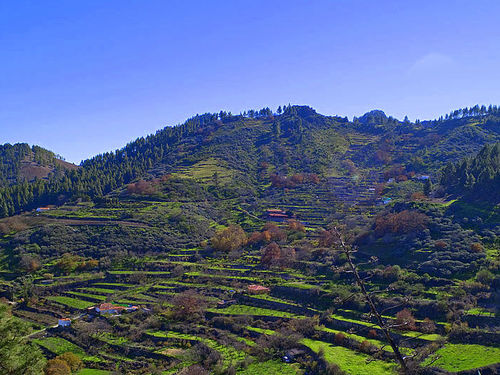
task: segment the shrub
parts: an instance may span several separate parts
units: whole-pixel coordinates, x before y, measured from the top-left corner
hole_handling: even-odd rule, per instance
[[[194,365],[189,367],[188,367],[181,370],[178,374],[179,375],[209,375],[209,372],[202,367],[198,365]]]
[[[69,274],[75,270],[79,265],[82,261],[82,257],[68,253],[65,253],[61,258],[55,265],[57,269],[61,272],[65,274]]]
[[[340,345],[342,345],[346,337],[344,333],[340,332],[337,332],[335,335],[334,340],[335,344]]]
[[[435,248],[438,250],[442,250],[446,248],[447,248],[448,244],[444,241],[440,240],[434,243]]]
[[[481,243],[476,242],[471,244],[470,249],[471,251],[476,253],[480,253],[484,252],[484,249]]]
[[[273,266],[286,267],[296,258],[295,249],[291,248],[286,248],[282,249],[279,245],[273,242],[268,245],[262,250],[261,263],[267,266]]]
[[[179,319],[193,319],[197,317],[205,308],[205,303],[204,299],[193,290],[188,290],[181,293],[175,295],[172,300],[173,308],[172,306],[172,311],[175,317]]]
[[[82,368],[83,367],[83,363],[81,359],[78,356],[71,352],[67,352],[55,358],[62,360],[66,362],[70,368],[72,372],[76,372]]]
[[[336,237],[331,231],[325,230],[320,231],[320,236],[318,245],[321,247],[331,247],[336,241]]]
[[[33,272],[39,269],[41,266],[39,259],[37,257],[28,255],[23,255],[20,260],[19,265],[22,270],[29,273]]]
[[[127,193],[129,194],[150,195],[155,193],[156,189],[152,182],[141,180],[137,181],[137,182],[127,185]]]
[[[216,250],[230,252],[239,249],[247,243],[247,237],[243,229],[238,225],[230,225],[230,226],[217,232],[211,240],[212,245]]]
[[[436,328],[436,326],[434,322],[427,317],[423,320],[423,321],[420,326],[421,331],[425,333],[431,333],[435,332]]]
[[[383,278],[389,281],[397,281],[399,278],[401,272],[401,268],[397,265],[393,266],[387,266],[382,272],[382,274]]]
[[[216,350],[209,347],[205,344],[199,341],[192,349],[191,351],[195,361],[202,364],[204,368],[211,368],[222,363],[222,357],[220,353]],[[196,372],[192,374],[204,374],[207,372]]]
[[[56,358],[48,361],[44,370],[45,375],[71,375],[71,369],[69,365],[68,365],[66,361]]]
[[[274,242],[272,242],[263,249],[261,259],[261,263],[262,263],[269,266],[277,264],[281,258],[281,249],[279,245]]]
[[[374,347],[368,340],[363,340],[365,341],[361,342],[359,349],[361,352],[369,354],[370,353],[373,351]]]
[[[485,285],[490,285],[494,278],[494,276],[489,270],[485,269],[480,269],[476,274],[476,280]]]
[[[387,233],[396,233],[400,234],[418,232],[426,229],[429,221],[429,217],[422,213],[415,211],[405,210],[398,213],[390,213],[378,216],[375,220],[374,228],[377,235],[381,236]]]
[[[287,236],[285,232],[276,225],[276,224],[268,222],[264,225],[263,230],[262,228],[263,233],[267,233],[266,236],[266,240],[267,242],[272,241],[279,241],[277,242],[286,241]]]
[[[304,225],[297,220],[293,219],[289,219],[291,220],[288,220],[288,230],[298,232],[305,232],[306,230]]]
[[[398,329],[407,330],[415,330],[416,328],[415,323],[415,319],[411,312],[407,309],[403,309],[396,314],[396,324]]]
[[[416,193],[412,193],[410,199],[413,201],[425,200],[426,198],[425,194],[422,192],[414,192]]]
[[[310,317],[302,319],[293,319],[289,321],[288,326],[290,329],[303,335],[309,337],[313,336],[319,323],[318,317]]]
[[[386,186],[384,183],[378,183],[375,187],[375,193],[377,196],[381,196],[383,193]]]

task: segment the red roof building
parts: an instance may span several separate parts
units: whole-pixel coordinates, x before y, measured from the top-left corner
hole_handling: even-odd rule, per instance
[[[134,306],[130,305],[126,306],[114,305],[111,303],[103,303],[98,306],[95,307],[95,311],[101,314],[117,314],[121,313],[125,311],[126,312],[136,311],[138,308],[138,306]]]
[[[295,216],[289,212],[279,209],[267,209],[266,211],[266,215],[269,220],[282,222]]]
[[[249,285],[247,289],[249,293],[254,294],[265,294],[270,292],[270,289],[261,285],[251,284],[253,285]]]

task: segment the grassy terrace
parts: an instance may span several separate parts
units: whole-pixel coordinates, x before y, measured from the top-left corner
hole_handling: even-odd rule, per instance
[[[337,346],[321,341],[309,339],[303,339],[302,343],[307,346],[313,351],[318,352],[322,349],[326,360],[337,365],[349,374],[356,375],[362,374],[379,375],[395,374],[396,365],[378,360],[366,361],[371,357],[365,354],[356,352],[352,350],[339,346]]]
[[[246,326],[245,328],[250,331],[253,331],[262,334],[271,335],[275,334],[275,332],[274,330],[259,328],[258,327]]]
[[[58,337],[49,337],[41,339],[34,339],[33,342],[42,347],[57,355],[62,354],[66,352],[71,352],[79,356],[82,360],[94,362],[99,362],[102,360],[95,356],[90,356],[85,353],[83,349],[72,343],[62,338]]]
[[[269,309],[250,306],[244,305],[232,305],[223,309],[219,309],[213,308],[207,309],[207,311],[219,314],[232,315],[238,315],[261,316],[266,316],[286,318],[301,318],[302,316],[286,312]]]
[[[122,345],[128,343],[129,341],[127,338],[123,337],[115,336],[111,334],[106,332],[104,332],[97,334],[93,335],[93,337],[101,341],[105,342],[109,344],[118,345]]]
[[[240,375],[260,375],[264,374],[269,375],[296,375],[302,373],[295,364],[286,364],[282,362],[276,361],[265,361],[267,362],[254,363],[250,364],[246,369],[238,371],[237,374]]]
[[[100,283],[95,283],[91,285],[98,286],[110,287],[111,286],[124,287],[128,288],[136,286],[137,285],[132,284],[120,283],[104,283],[98,282]]]
[[[402,332],[397,332],[404,336],[426,340],[430,341],[434,341],[443,338],[443,336],[436,334],[426,334],[416,331],[406,331]],[[345,317],[341,315],[337,314],[332,314],[331,317],[335,319],[347,322],[363,325],[363,326],[376,328],[378,327],[376,324],[360,320]]]
[[[261,281],[258,277],[240,276],[221,275],[213,274],[208,274],[196,271],[192,271],[194,272],[186,272],[185,275],[191,277],[198,277],[215,278],[229,279],[240,280],[244,280],[256,282],[260,282]]]
[[[85,297],[98,300],[101,301],[105,301],[107,297],[102,295],[98,295],[85,293],[79,292],[66,292],[69,294],[79,297]]]
[[[281,284],[281,286],[291,287],[295,288],[308,290],[312,289],[321,288],[317,285],[315,285],[299,282],[289,282]]]
[[[110,273],[108,274],[119,275],[130,275],[135,274],[154,275],[162,275],[169,276],[171,272],[165,271],[145,271],[125,270],[116,270],[112,271],[107,271]]]
[[[210,339],[194,335],[181,333],[172,331],[150,331],[146,334],[159,338],[172,339],[186,340],[193,341],[199,341],[205,344],[213,349],[218,351],[222,355],[224,362],[225,367],[236,364],[244,360],[248,356],[245,352],[237,350],[230,346],[226,345],[219,344],[217,341]]]
[[[91,292],[109,294],[113,294],[119,292],[119,290],[113,289],[99,288],[90,287],[86,288],[81,288],[77,289],[86,292]]]
[[[81,309],[85,309],[94,305],[96,304],[93,302],[85,301],[74,298],[63,296],[48,296],[47,299],[72,308]]]
[[[466,311],[464,312],[469,315],[483,316],[494,317],[495,315],[495,313],[490,311],[485,310],[481,308],[473,308]]]
[[[500,362],[500,347],[491,347],[479,345],[465,344],[447,344],[425,360],[423,364],[425,365],[430,363],[434,360],[433,365],[447,371],[454,372],[467,370],[490,365]]]
[[[384,348],[382,349],[389,352],[393,351],[390,345],[389,345],[382,341],[375,339],[369,339],[363,336],[358,335],[328,328],[321,326],[322,327],[317,327],[318,330],[326,332],[335,334],[339,333],[343,333],[344,334],[346,338],[354,340],[360,342],[367,341],[371,343],[373,345],[379,348]]]
[[[262,294],[260,295],[253,295],[251,296],[252,298],[264,300],[268,301],[281,303],[290,305],[299,306],[297,303],[292,302],[274,297],[266,294]]]
[[[110,372],[106,370],[94,369],[89,368],[85,368],[80,370],[75,374],[78,375],[106,375],[110,374]]]
[[[443,338],[444,337],[438,334],[423,334],[417,331],[407,331],[399,334],[409,337],[417,338],[430,341],[435,341]]]
[[[193,283],[176,281],[172,280],[170,281],[164,280],[166,281],[162,281],[162,284],[153,286],[156,288],[162,288],[167,287],[165,288],[179,287],[200,288],[230,290],[235,290],[235,288],[233,287],[217,284],[211,282],[207,284],[208,283]]]

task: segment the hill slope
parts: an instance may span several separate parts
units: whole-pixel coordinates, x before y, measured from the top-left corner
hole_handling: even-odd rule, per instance
[[[196,363],[212,373],[325,374],[328,369],[337,373],[395,374],[394,356],[353,279],[345,255],[339,252],[333,226],[340,228],[358,249],[351,255],[387,326],[399,325],[391,334],[405,353],[412,353],[427,374],[437,374],[491,367],[491,373],[498,372],[499,319],[495,313],[499,282],[500,223],[498,202],[471,200],[463,175],[473,175],[477,188],[491,185],[480,172],[485,168],[498,172],[497,147],[488,144],[499,139],[498,110],[460,113],[435,122],[400,122],[377,110],[351,122],[344,118],[323,116],[308,107],[294,106],[277,115],[266,109],[237,117],[226,113],[200,115],[177,127],[160,130],[156,134],[136,140],[119,151],[97,156],[84,162],[80,168],[29,183],[25,181],[0,189],[0,213],[6,215],[54,202],[49,210],[24,212],[0,220],[0,295],[13,303],[13,315],[29,323],[34,330],[48,328],[28,337],[51,356],[72,350],[88,367],[127,373],[180,373]],[[90,307],[110,302],[123,316],[98,315]],[[61,317],[75,316],[71,329],[50,329]],[[295,364],[281,362],[280,358],[291,353],[304,353]],[[254,295],[252,284],[262,285],[263,295]],[[450,162],[452,166],[447,175],[439,170]]]
[[[5,206],[0,215],[10,214],[42,204],[57,203],[57,199],[84,196],[94,198],[101,197],[139,177],[156,176],[192,167],[197,163],[213,159],[220,160],[224,167],[235,172],[238,188],[254,189],[259,178],[267,173],[285,176],[297,173],[314,173],[324,177],[356,176],[356,171],[378,173],[394,165],[403,165],[408,172],[433,174],[448,161],[455,161],[477,151],[486,143],[500,140],[500,117],[496,107],[482,114],[473,112],[471,116],[421,123],[400,122],[380,112],[349,122],[346,118],[323,116],[308,107],[288,106],[281,115],[273,114],[270,110],[252,111],[250,116],[234,116],[224,113],[197,116],[176,127],[168,127],[148,137],[138,139],[117,152],[99,155],[82,163],[82,168],[27,186],[14,186],[0,191],[0,208]],[[16,164],[4,175],[14,176],[24,155],[20,152]],[[20,200],[11,199],[15,196],[21,196]]]
[[[0,145],[0,186],[8,186],[23,181],[33,182],[36,179],[44,179],[48,178],[50,174],[61,173],[65,170],[76,169],[78,166],[66,162],[52,152],[37,146],[30,146],[24,143],[13,144],[15,145],[8,144]]]

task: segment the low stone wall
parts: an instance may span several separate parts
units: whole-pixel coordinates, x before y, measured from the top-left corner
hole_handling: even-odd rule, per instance
[[[253,315],[251,315],[252,318],[264,321],[275,322],[281,320],[289,320],[290,318],[279,317],[273,316]],[[207,319],[211,319],[218,316],[242,316],[242,314],[227,314],[212,312],[205,312],[205,316]]]
[[[56,318],[61,318],[66,317],[61,314],[60,313],[49,310],[41,309],[28,306],[24,305],[18,307],[20,307],[20,310],[24,310],[39,314],[43,314],[50,315]]]
[[[311,316],[318,315],[318,312],[313,310],[306,307],[298,306],[290,304],[256,298],[243,294],[239,294],[232,297],[240,303],[247,305],[258,307],[267,308],[279,311],[289,312],[300,315]]]
[[[448,338],[449,342],[455,343],[472,344],[487,345],[494,346],[498,346],[500,342],[500,333],[494,332],[451,332]]]
[[[477,374],[484,375],[496,375],[500,374],[500,364],[496,364],[494,365],[488,366],[476,369],[470,370],[461,371],[456,373],[458,375],[479,375]]]
[[[296,301],[302,305],[309,306],[320,309],[325,309],[329,308],[332,302],[330,298],[326,296],[326,293],[322,292],[318,289],[302,289],[293,287],[283,286],[277,286],[272,288],[271,295],[281,298],[285,297],[290,299]]]
[[[350,330],[355,334],[357,333],[362,336],[365,336],[369,330],[374,330],[377,334],[378,337],[382,338],[385,336],[383,331],[375,325],[371,326],[367,326],[353,322],[349,322],[337,319],[332,319],[330,322],[324,323],[325,327],[342,331],[346,331]],[[413,347],[425,345],[429,343],[429,341],[424,339],[416,338],[411,338],[395,333],[390,333],[396,343],[400,343],[407,347]]]
[[[500,317],[492,316],[470,315],[466,315],[462,318],[468,323],[469,327],[478,328],[486,328],[484,327],[496,328],[496,331],[500,331],[499,326],[500,328]]]

